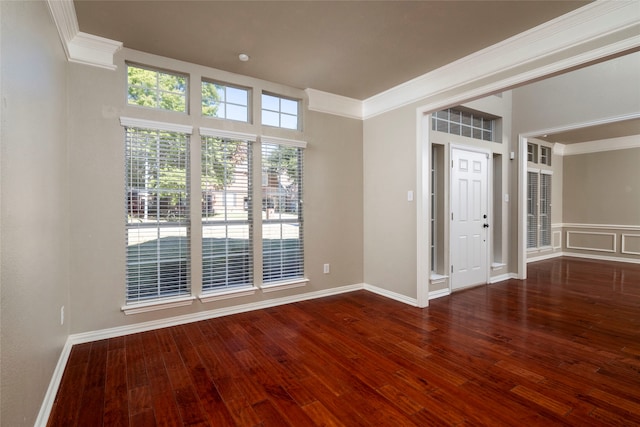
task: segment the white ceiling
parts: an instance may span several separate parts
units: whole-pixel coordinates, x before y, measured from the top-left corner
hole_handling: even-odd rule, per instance
[[[77,0],[74,3],[80,31],[123,42],[125,47],[304,89],[309,88],[362,100],[555,18],[588,3],[584,1],[549,0],[539,1],[217,1],[156,0],[124,1]],[[239,53],[247,53],[251,59],[247,62],[238,61]]]

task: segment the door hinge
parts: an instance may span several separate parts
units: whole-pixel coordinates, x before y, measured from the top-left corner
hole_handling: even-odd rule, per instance
[[[454,215],[452,211],[451,216],[451,220],[455,219],[454,218]]]
[[[454,268],[453,264],[452,266],[451,264],[451,272],[453,275]]]

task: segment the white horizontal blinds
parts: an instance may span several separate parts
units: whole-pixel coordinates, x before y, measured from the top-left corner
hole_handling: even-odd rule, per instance
[[[126,241],[126,302],[134,303],[190,294],[189,257],[189,197],[187,189],[189,149],[188,151],[189,135],[178,132],[125,127],[126,165],[125,171]]]
[[[202,208],[202,235],[203,292],[212,291],[241,286],[253,286],[252,204],[251,199],[252,190],[251,143],[246,141],[212,136],[202,136],[202,169],[201,178]]]
[[[539,242],[540,246],[551,246],[551,187],[552,175],[550,174],[540,172],[540,185],[539,192],[540,190],[539,213],[540,225]]]
[[[263,282],[267,283],[290,280],[304,277],[303,222],[302,196],[303,186],[303,147],[263,141],[261,162],[262,168],[262,205],[263,265]]]
[[[538,246],[537,236],[538,234],[538,178],[539,174],[536,172],[528,172],[527,187],[527,248],[534,248]]]

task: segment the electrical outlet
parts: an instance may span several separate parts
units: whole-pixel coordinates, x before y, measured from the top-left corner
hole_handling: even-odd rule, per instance
[[[61,306],[60,311],[60,325],[64,325],[64,306]]]
[[[328,264],[324,264],[323,269],[324,274],[329,274],[330,272],[330,264],[326,263]]]

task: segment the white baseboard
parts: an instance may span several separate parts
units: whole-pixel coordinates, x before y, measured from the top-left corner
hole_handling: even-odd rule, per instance
[[[429,292],[428,296],[429,300],[430,300],[450,295],[450,293],[451,293],[449,288],[445,288],[440,290]]]
[[[61,381],[62,377],[70,355],[73,344],[68,338],[60,355],[52,376],[51,380],[36,420],[34,426],[37,427],[45,427],[47,424]]]
[[[562,252],[554,252],[546,254],[530,258],[527,258],[527,263],[540,261],[554,258],[563,256],[566,253]]]
[[[506,273],[501,275],[490,277],[488,284],[492,284],[500,282],[511,279],[517,279],[518,277],[516,273]]]
[[[636,258],[629,258],[614,256],[606,256],[600,255],[579,253],[567,252],[562,252],[562,256],[590,259],[606,261],[621,262],[637,264],[640,264],[640,259]]]
[[[593,254],[578,253],[574,252],[562,251],[564,252],[557,252],[550,254],[527,259],[527,263],[541,261],[549,259],[563,256],[606,261],[621,262],[637,264],[640,264],[640,259],[636,258],[630,258],[615,256],[609,256]]]
[[[401,294],[394,292],[375,286],[367,284],[364,284],[364,289],[373,293],[379,294],[379,295],[404,303],[416,307],[418,306],[417,298],[411,298]]]
[[[216,309],[152,321],[89,332],[69,335],[69,339],[73,345],[137,333],[210,319],[288,304],[313,299],[365,289],[365,284],[356,284],[326,290],[311,292],[285,297],[277,298],[251,303]]]

